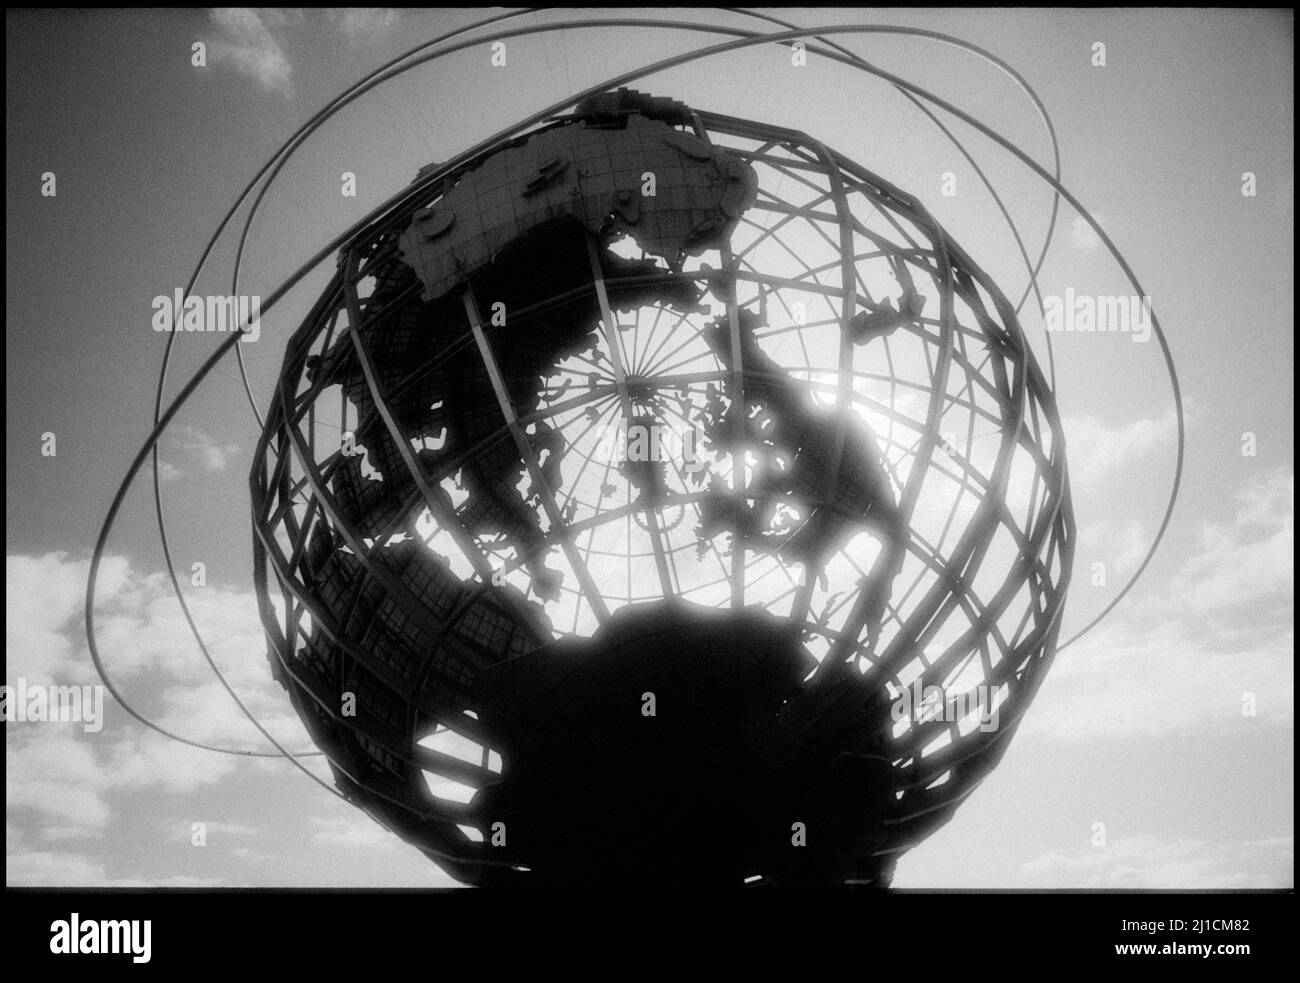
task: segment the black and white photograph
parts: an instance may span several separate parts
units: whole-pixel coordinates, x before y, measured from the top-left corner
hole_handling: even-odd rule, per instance
[[[1062,952],[1102,966],[1258,972],[1270,912],[1294,893],[1294,11],[1268,8],[578,8],[8,9],[6,16],[6,909],[35,926],[13,945],[54,966],[197,966],[197,951],[178,952],[187,905],[258,921],[298,902],[377,911],[427,895],[440,911],[490,911],[477,897],[579,898],[709,896],[722,909],[800,890],[850,925],[888,910],[988,926],[1092,904]]]

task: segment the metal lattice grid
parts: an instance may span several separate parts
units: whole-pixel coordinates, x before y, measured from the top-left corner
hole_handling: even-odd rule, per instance
[[[801,133],[700,112],[692,130],[750,165],[759,176],[758,196],[723,249],[639,276],[608,277],[593,244],[584,296],[600,307],[585,346],[555,363],[523,406],[510,397],[511,346],[526,343],[528,326],[575,298],[548,297],[494,327],[474,291],[462,289],[431,333],[417,280],[399,258],[398,238],[417,211],[437,205],[439,181],[468,163],[456,160],[424,176],[430,196],[390,213],[344,247],[338,272],[290,343],[251,482],[260,578],[271,570],[286,601],[283,623],[263,605],[281,676],[341,784],[461,879],[483,883],[528,873],[494,860],[470,793],[498,781],[501,765],[477,721],[472,682],[486,667],[568,636],[588,637],[619,608],[671,595],[720,609],[756,605],[802,624],[804,645],[820,662],[808,690],[854,665],[864,685],[890,701],[917,682],[957,694],[983,685],[993,690],[1002,726],[984,733],[974,720],[901,721],[890,737],[896,804],[871,865],[872,877],[949,815],[999,759],[1051,656],[1068,582],[1074,540],[1060,426],[1046,383],[1001,292],[912,198]],[[852,538],[810,572],[768,550],[748,548],[716,516],[765,503],[752,487],[780,458],[750,433],[738,407],[780,374],[829,428],[820,477],[781,502],[793,527],[839,482],[848,430],[870,434],[897,504],[898,550],[880,530]],[[733,449],[709,455],[706,485],[669,462],[659,497],[642,496],[606,452],[611,427],[647,415],[683,431],[719,423],[732,427]],[[465,466],[497,456],[524,462],[513,500],[483,500],[466,489]],[[704,291],[702,310],[687,313],[657,302],[615,311],[609,292],[685,283]],[[459,393],[458,411],[482,422],[447,451],[450,407],[439,401],[459,367],[477,358],[491,384]],[[507,533],[517,499],[536,512],[542,571]],[[357,716],[342,713],[344,693],[356,694]],[[340,447],[345,432],[364,453],[348,456]]]

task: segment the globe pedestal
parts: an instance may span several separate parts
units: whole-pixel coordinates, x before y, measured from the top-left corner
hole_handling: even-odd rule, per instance
[[[757,609],[723,612],[679,601],[624,607],[592,639],[561,642],[496,666],[481,676],[476,694],[482,723],[507,763],[500,783],[479,793],[474,805],[504,836],[503,856],[535,873],[541,883],[562,885],[684,879],[700,884],[733,885],[756,875],[777,883],[840,883],[850,874],[851,862],[884,834],[877,826],[894,798],[884,739],[889,719],[879,706],[858,708],[840,727],[856,734],[852,751],[833,741],[829,720],[818,720],[819,743],[811,741],[803,707],[788,705],[817,664],[798,642],[799,628]]]

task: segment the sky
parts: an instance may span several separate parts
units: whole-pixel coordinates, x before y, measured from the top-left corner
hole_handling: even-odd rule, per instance
[[[1178,508],[1151,567],[1106,621],[1061,652],[1003,761],[946,825],[900,860],[894,884],[904,888],[1228,888],[1294,886],[1293,19],[1288,11],[799,10],[770,12],[805,26],[874,22],[942,31],[992,50],[1034,86],[1057,127],[1064,185],[1095,215],[1137,274],[1168,335],[1186,404],[1186,459]],[[249,179],[295,128],[356,79],[423,40],[471,22],[479,11],[346,10],[7,12],[6,682],[93,684],[81,615],[90,553],[112,496],[149,427],[164,337],[150,329],[151,299],[185,284],[209,236]],[[281,761],[241,760],[169,744],[108,704],[100,732],[73,722],[6,722],[6,883],[30,885],[453,886],[424,856]],[[283,170],[252,227],[239,289],[265,296],[321,245],[410,182],[416,171],[595,81],[710,40],[675,29],[609,26],[508,39],[507,65],[494,68],[485,42],[410,72],[340,112]],[[686,65],[637,84],[714,111],[803,129],[915,195],[1014,300],[1028,281],[1013,240],[972,172],[929,121],[884,83],[815,57],[792,74],[788,50],[769,45]],[[1141,560],[1158,526],[1173,474],[1177,426],[1158,344],[1121,333],[1052,335],[1078,529],[1075,575],[1061,636],[1067,639],[1103,609]],[[184,590],[217,662],[274,734],[300,749],[307,738],[269,672],[253,595],[247,476],[258,431],[233,361],[215,370],[161,440],[166,515],[179,568],[204,563],[207,585]],[[260,740],[206,669],[166,582],[147,481],[132,489],[107,549],[96,606],[101,651],[123,688],[168,727],[199,740],[250,748]],[[923,39],[868,33],[835,38],[872,63],[933,91],[1007,136],[1050,170],[1050,145],[1032,105],[1007,77],[967,53]],[[1047,295],[1131,293],[1118,266],[1087,225],[1065,204],[1039,286]],[[1051,190],[1007,154],[957,122],[1036,254],[1050,216]],[[270,394],[287,339],[330,273],[328,262],[263,319],[259,341],[243,346],[254,396]],[[181,337],[166,387],[173,394],[222,338]],[[229,293],[235,236],[223,236],[197,292]],[[665,10],[664,21],[755,26],[733,13]],[[1047,357],[1044,317],[1029,304],[1023,328],[1040,361]],[[577,18],[563,11],[520,16],[521,27]],[[339,194],[343,171],[356,174],[356,197]],[[194,43],[206,45],[206,65],[193,65]]]

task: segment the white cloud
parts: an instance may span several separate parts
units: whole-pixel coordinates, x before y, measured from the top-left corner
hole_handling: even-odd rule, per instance
[[[200,428],[188,425],[182,425],[175,428],[171,438],[172,444],[199,470],[210,473],[224,471],[233,456],[239,453],[240,448],[237,443],[222,443],[213,438]]]
[[[107,878],[102,863],[82,855],[59,852],[32,850],[16,850],[11,847],[6,851],[6,884],[16,886],[69,887],[103,885]]]
[[[1086,253],[1094,251],[1101,244],[1102,240],[1087,221],[1080,215],[1075,215],[1072,220],[1069,231],[1069,238],[1072,245],[1078,250]],[[1093,212],[1093,217],[1099,225],[1105,228],[1107,224],[1107,218],[1099,213]]]
[[[56,830],[45,841],[101,837],[113,817],[113,796],[151,789],[182,795],[227,778],[248,761],[178,744],[130,720],[106,695],[104,729],[88,733],[77,723],[6,723],[6,803],[11,816],[19,809],[34,827]],[[192,738],[224,746],[262,747],[264,742],[210,674],[164,576],[133,571],[125,559],[109,556],[102,563],[96,603],[97,632],[103,659],[132,702],[164,726]],[[60,552],[39,556],[6,557],[7,681],[97,684],[84,637],[82,604],[89,562]],[[193,614],[217,661],[248,705],[294,750],[308,746],[305,733],[264,660],[265,644],[252,595],[209,587],[188,592]],[[64,873],[80,876],[75,866]]]
[[[260,865],[266,863],[275,859],[275,855],[268,853],[257,851],[251,848],[242,846],[233,848],[230,852],[230,855],[242,861],[246,864],[255,865]]]
[[[9,827],[6,838],[6,883],[11,886],[67,887],[159,887],[202,888],[224,886],[225,878],[209,878],[184,875],[161,877],[109,877],[103,860],[78,853],[33,849],[24,841],[21,832]]]
[[[377,41],[390,33],[400,20],[400,12],[394,8],[345,8],[328,11],[327,15],[350,43],[357,44]]]
[[[155,788],[183,794],[214,783],[231,774],[239,763],[235,758],[177,744],[153,732],[141,732],[137,723],[116,718],[135,732],[118,730],[116,734],[85,734],[71,724],[6,724],[6,808],[10,814],[19,809],[31,810],[39,819],[38,826],[52,821],[60,827],[60,839],[101,836],[112,816],[111,795]]]
[[[307,13],[301,8],[261,8],[259,12],[264,22],[270,27],[296,26],[305,22]]]
[[[1171,584],[1170,597],[1190,611],[1205,615],[1248,606],[1283,605],[1287,611],[1292,610],[1294,585],[1294,474],[1274,470],[1252,481],[1237,494],[1238,511],[1232,522],[1204,524],[1201,534],[1202,552],[1183,567]]]
[[[207,474],[224,472],[241,449],[238,443],[223,443],[212,437],[200,428],[189,425],[179,425],[171,429],[167,439],[168,457],[159,456],[159,476],[163,484],[189,478],[191,472]]]
[[[377,849],[390,849],[401,844],[403,840],[384,828],[368,815],[357,810],[353,815],[326,818],[313,817],[311,821],[316,830],[312,835],[312,840],[319,844],[334,847]]]
[[[1117,889],[1196,889],[1285,888],[1294,886],[1294,849],[1292,836],[1227,843],[1210,843],[1183,837],[1164,838],[1150,835],[1135,835],[1117,839],[1105,847],[1083,846],[1069,853],[1053,852],[1023,865],[1020,872],[1030,886]]]
[[[1157,419],[1138,419],[1118,427],[1112,427],[1091,416],[1064,417],[1062,422],[1066,443],[1066,453],[1072,485],[1094,487],[1102,479],[1118,471],[1122,466],[1147,454],[1154,449],[1175,446],[1178,422],[1173,408]]]
[[[1275,725],[1294,726],[1294,534],[1293,474],[1277,471],[1255,476],[1239,491],[1237,512],[1231,521],[1203,525],[1200,551],[1187,558],[1165,585],[1128,599],[1103,624],[1059,655],[1025,721],[1027,732],[1045,732],[1063,740],[1086,741],[1109,737],[1151,736]],[[1087,590],[1087,570],[1081,570],[1073,590]]]
[[[109,821],[111,810],[103,794],[109,779],[93,746],[88,740],[78,738],[71,724],[10,724],[5,724],[6,744],[6,814],[20,808],[34,809],[46,821],[53,820],[66,831],[76,829],[89,836],[99,835]]]
[[[193,823],[202,822],[207,837],[261,837],[265,832],[259,827],[246,824],[209,820],[199,816],[188,818],[173,818],[165,823],[164,827],[167,831],[165,838],[170,842],[190,842],[193,835]]]
[[[167,686],[197,686],[213,679],[164,573],[136,572],[124,558],[107,556],[101,561],[95,596],[96,639],[102,659],[115,678],[132,679],[146,674],[156,693],[163,693]],[[9,681],[23,676],[31,683],[59,682],[85,684],[98,682],[86,647],[83,608],[90,562],[59,551],[40,556],[12,555],[6,557],[6,671]],[[265,658],[266,645],[253,593],[228,590],[214,584],[194,589],[184,577],[181,582],[192,615],[214,659],[239,691],[260,690],[282,704],[279,690],[271,683]]]
[[[32,683],[72,682],[87,683],[93,681],[81,659],[73,633],[81,627],[80,613],[89,566],[88,560],[70,560],[66,552],[53,552],[40,557],[13,555],[6,556],[6,681],[12,681],[23,675]],[[105,559],[100,568],[101,589],[108,595],[121,591],[126,581],[128,566],[123,560]]]
[[[1244,646],[1221,642],[1196,626],[1169,621],[1144,630],[1137,621],[1113,621],[1059,654],[1023,724],[1026,734],[1038,733],[1075,744],[1107,739],[1155,738],[1171,734],[1229,732],[1264,726],[1292,726],[1294,721],[1293,680],[1294,633],[1290,631]]]
[[[1124,520],[1101,519],[1080,528],[1077,535],[1076,564],[1081,559],[1086,562],[1080,564],[1080,575],[1085,581],[1087,574],[1086,565],[1098,559],[1106,563],[1108,578],[1119,582],[1131,575],[1148,551],[1150,544],[1150,534],[1141,520],[1136,518]]]
[[[335,809],[348,815],[313,821],[298,847],[297,863],[321,864],[305,876],[319,883],[455,885],[446,874],[367,815],[321,793],[281,760],[240,758],[184,747],[138,725],[106,696],[104,727],[90,734],[75,723],[6,723],[6,873],[10,884],[61,886],[201,886],[232,883],[302,882],[304,867],[271,864],[285,858],[264,846],[262,827],[277,822],[262,799],[250,802],[242,794],[248,779],[266,772],[300,784],[303,804],[329,817]],[[263,742],[204,665],[164,574],[141,572],[122,557],[106,556],[101,566],[96,601],[96,620],[103,659],[134,703],[164,725],[189,737],[227,746],[263,747]],[[8,681],[97,683],[85,643],[82,610],[89,560],[56,551],[42,556],[6,556],[6,632]],[[182,581],[193,615],[215,658],[245,702],[291,750],[310,748],[306,733],[265,661],[266,644],[253,595],[212,585],[197,590]],[[203,820],[224,844],[222,878],[139,873],[166,870],[175,860],[175,840],[162,831],[153,855],[120,844],[115,834],[124,824],[150,823],[156,814],[174,817],[182,831]],[[216,801],[229,808],[211,822],[197,803]],[[322,757],[303,762],[330,784]]]
[[[238,72],[256,81],[264,90],[290,96],[291,65],[279,42],[272,33],[268,25],[281,26],[291,21],[285,16],[272,10],[264,15],[250,8],[216,8],[211,13],[211,20],[221,31],[220,39],[208,43],[209,54],[214,62],[227,62]]]

